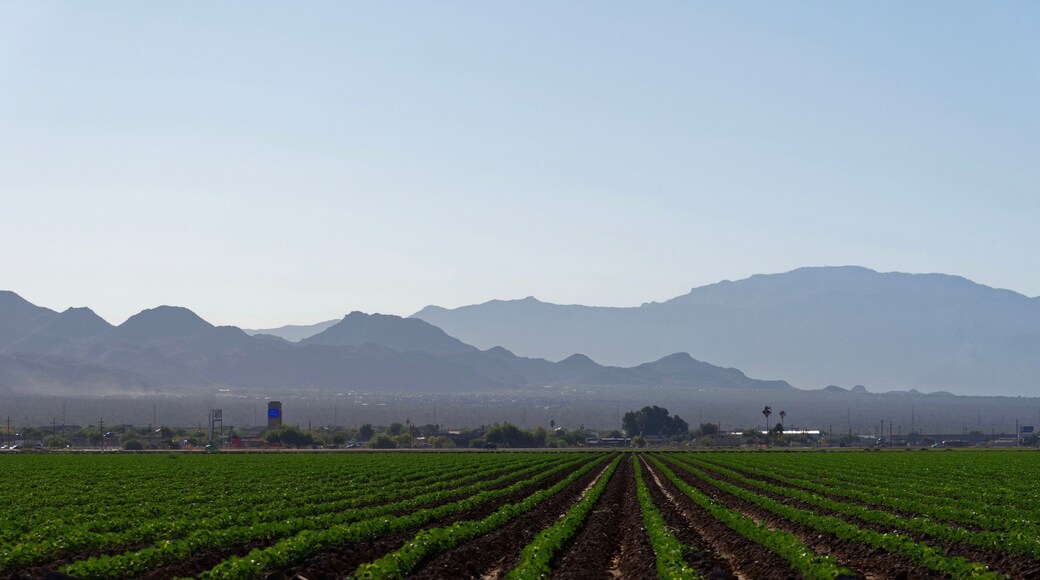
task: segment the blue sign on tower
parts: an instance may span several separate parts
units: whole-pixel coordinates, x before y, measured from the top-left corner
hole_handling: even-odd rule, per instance
[[[282,404],[278,401],[270,401],[268,404],[267,418],[268,416],[268,429],[276,429],[282,425]]]

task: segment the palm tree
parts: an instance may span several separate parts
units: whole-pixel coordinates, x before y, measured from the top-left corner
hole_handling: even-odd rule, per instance
[[[783,426],[785,420],[786,412],[783,410],[782,409],[779,413],[781,426],[782,424]]]
[[[766,430],[766,436],[768,440],[769,427],[768,423],[769,417],[772,413],[771,407],[767,404],[762,411],[762,413],[765,417]]]

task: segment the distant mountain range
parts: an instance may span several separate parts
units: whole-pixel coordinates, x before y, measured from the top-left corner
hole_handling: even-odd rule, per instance
[[[291,342],[298,342],[319,333],[340,322],[339,318],[310,325],[288,325],[275,328],[265,329],[242,329],[247,334],[252,336],[264,334],[263,335],[275,336]]]
[[[860,267],[801,268],[784,274],[758,275],[735,282],[727,281],[692,289],[690,293],[664,302],[629,308],[612,308],[551,304],[528,298],[447,309],[430,306],[413,315],[480,349],[499,344],[525,355],[558,360],[578,350],[601,362],[625,366],[684,350],[717,364],[740,368],[754,376],[781,376],[804,389],[833,384],[867,384],[872,391],[920,389],[970,395],[1035,395],[1040,393],[1040,299],[988,287],[960,277],[938,274],[880,273]]]
[[[233,387],[263,389],[386,392],[469,392],[555,384],[599,386],[608,385],[651,386],[661,385],[715,389],[792,389],[786,382],[752,380],[739,371],[712,366],[681,353],[629,368],[603,366],[582,355],[573,355],[557,363],[518,356],[499,346],[482,351],[419,319],[352,312],[343,319],[296,343],[263,332],[251,336],[237,327],[215,327],[186,308],[163,306],[143,311],[114,327],[86,308],[73,308],[60,313],[33,305],[11,291],[0,292],[0,390],[30,393],[95,394],[133,394],[203,387]]]
[[[0,292],[0,390],[48,390],[69,393],[131,393],[183,388],[224,386],[264,388],[417,392],[462,392],[539,385],[586,385],[671,386],[717,389],[790,389],[784,381],[759,381],[745,376],[782,377],[803,389],[818,389],[828,385],[867,385],[871,391],[943,391],[966,395],[1036,396],[1040,391],[1040,300],[943,274],[880,273],[860,267],[806,268],[704,286],[671,300],[624,309],[552,304],[530,298],[446,309],[430,305],[410,318],[353,312],[339,321],[256,331],[214,326],[185,308],[163,306],[141,312],[115,327],[87,308],[71,308],[61,313],[33,305],[12,292]]]

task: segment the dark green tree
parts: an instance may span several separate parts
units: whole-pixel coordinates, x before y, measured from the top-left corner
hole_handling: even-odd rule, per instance
[[[687,422],[677,415],[671,416],[666,408],[655,406],[645,407],[638,411],[629,411],[622,417],[622,426],[628,436],[633,437],[639,435],[677,435],[686,434],[689,429]]]
[[[510,423],[506,423],[493,425],[485,434],[485,441],[502,446],[518,448],[531,448],[544,446],[547,434],[543,428],[538,428],[533,432],[524,430]]]
[[[367,423],[360,426],[358,430],[358,439],[362,441],[367,441],[371,440],[375,433],[373,426]]]
[[[711,423],[701,423],[698,429],[699,436],[710,436],[718,434],[718,425]]]
[[[294,426],[288,426],[284,425],[275,429],[265,432],[263,438],[269,443],[276,443],[297,448],[313,445],[314,441],[313,435],[309,432],[305,432]]]
[[[386,434],[381,434],[374,436],[368,444],[369,447],[376,449],[393,449],[398,447],[398,445],[394,438]]]

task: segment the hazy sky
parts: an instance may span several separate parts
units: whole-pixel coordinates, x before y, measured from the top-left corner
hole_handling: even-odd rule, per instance
[[[858,264],[884,271],[948,272],[1036,296],[1040,285],[1040,2],[1024,2],[374,2],[5,2],[0,9],[0,286],[50,308],[87,305],[114,323],[158,303],[188,306],[213,323],[256,327],[315,322],[358,310],[408,315],[429,303],[450,306],[530,295],[552,302],[623,306],[670,298],[702,284],[810,265]]]

